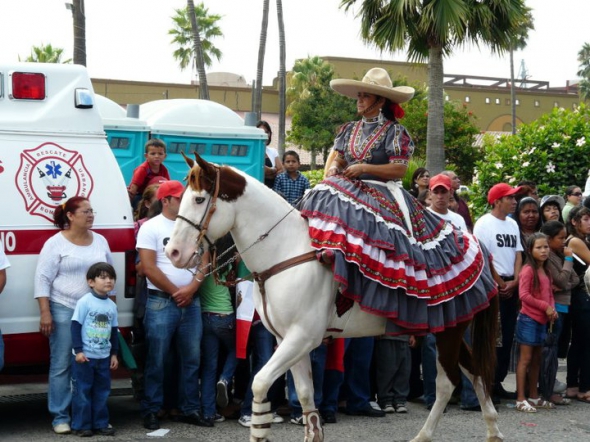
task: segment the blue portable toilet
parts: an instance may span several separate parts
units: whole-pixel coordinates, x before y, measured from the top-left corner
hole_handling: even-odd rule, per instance
[[[183,152],[191,158],[195,151],[205,159],[216,164],[232,166],[247,173],[262,182],[264,175],[265,142],[267,137],[264,131],[254,127],[244,125],[244,120],[232,110],[218,103],[212,101],[196,99],[173,99],[171,100],[157,100],[140,105],[140,118],[146,122],[150,129],[152,138],[162,139],[167,144],[167,157],[164,163],[168,169],[172,179],[183,180],[187,173],[187,166],[181,154]]]
[[[101,115],[108,143],[118,163],[124,178],[126,185],[130,183],[135,168],[145,161],[144,154],[144,147],[149,137],[149,128],[145,122],[135,118],[127,117],[125,109],[115,102],[103,96],[96,94],[95,97],[97,107]]]

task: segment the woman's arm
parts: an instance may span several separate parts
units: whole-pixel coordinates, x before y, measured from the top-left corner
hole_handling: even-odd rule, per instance
[[[368,174],[387,180],[400,179],[404,177],[407,170],[407,165],[400,163],[374,164],[368,164],[360,163],[350,165],[343,171],[343,175],[349,178],[357,178],[361,175]]]
[[[570,241],[568,245],[572,250],[575,255],[582,260],[588,265],[590,265],[590,251],[583,240],[574,236]]]

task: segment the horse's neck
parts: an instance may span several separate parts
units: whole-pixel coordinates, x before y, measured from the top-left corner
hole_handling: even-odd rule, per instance
[[[311,250],[307,222],[302,218],[297,210],[293,208],[274,192],[261,191],[256,189],[258,191],[246,192],[236,203],[236,221],[231,231],[236,246],[248,268],[252,271],[262,271],[277,263]],[[262,235],[268,235],[262,239]]]

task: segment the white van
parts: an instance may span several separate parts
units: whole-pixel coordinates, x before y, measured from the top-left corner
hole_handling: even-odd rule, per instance
[[[124,180],[114,156],[107,142],[100,114],[94,104],[94,92],[85,67],[73,65],[30,63],[0,63],[0,186],[2,193],[0,212],[0,239],[12,265],[7,271],[7,285],[0,297],[0,325],[5,341],[5,370],[14,367],[48,365],[48,339],[39,333],[39,306],[34,297],[34,276],[38,255],[45,241],[57,232],[52,221],[53,210],[72,196],[81,195],[88,197],[96,214],[93,230],[105,236],[110,245],[118,278],[116,287],[119,322],[122,327],[131,327],[134,290],[134,250],[135,244],[132,214]]]

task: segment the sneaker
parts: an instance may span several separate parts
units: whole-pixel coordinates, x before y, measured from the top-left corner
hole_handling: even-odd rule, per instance
[[[384,404],[386,405],[381,409],[386,413],[393,413],[396,411],[393,405],[389,403],[388,404]]]
[[[228,396],[227,381],[223,379],[220,379],[217,383],[217,390],[216,401],[217,405],[221,408],[223,408],[227,406],[229,401]]]
[[[553,393],[561,394],[565,392],[567,388],[567,384],[556,379],[555,382],[554,386]]]
[[[225,417],[218,413],[216,413],[213,419],[214,419],[214,422],[217,423],[223,422],[225,421]]]
[[[249,428],[251,427],[251,415],[244,415],[240,417],[238,421],[239,424],[244,427]]]
[[[71,432],[71,428],[69,424],[67,423],[60,423],[62,424],[58,424],[53,427],[53,431],[57,434],[63,435],[64,434],[70,434]]]
[[[290,422],[291,424],[303,426],[305,425],[304,422],[303,416],[302,415],[300,416],[295,416],[291,417]]]
[[[395,412],[401,414],[406,414],[408,411],[405,405],[406,404],[396,404],[394,407]]]
[[[94,430],[94,433],[98,435],[109,436],[114,436],[116,432],[114,428],[109,424],[108,427]]]
[[[79,430],[75,431],[75,434],[80,437],[92,437],[93,435],[93,431],[89,429],[84,429],[86,430]]]
[[[273,412],[273,417],[272,422],[273,424],[277,424],[284,423],[284,418],[276,413],[277,412]]]

